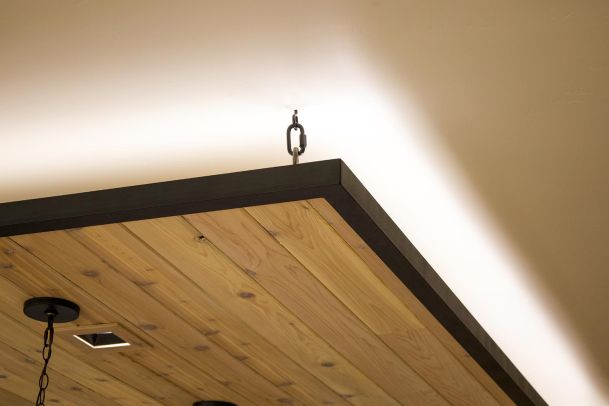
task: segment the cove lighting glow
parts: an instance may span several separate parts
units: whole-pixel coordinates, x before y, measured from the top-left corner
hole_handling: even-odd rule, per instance
[[[192,1],[186,14],[182,7],[155,5],[134,15],[114,2],[116,10],[86,14],[93,20],[78,25],[54,4],[62,18],[48,18],[52,10],[40,15],[40,23],[29,17],[24,45],[37,44],[36,52],[21,51],[21,42],[12,40],[10,50],[27,61],[34,55],[41,59],[0,75],[4,95],[0,103],[0,130],[3,154],[0,163],[0,201],[9,201],[281,165],[292,163],[285,150],[285,130],[296,107],[308,136],[308,147],[300,162],[334,158],[342,158],[463,303],[550,405],[607,405],[567,327],[561,323],[550,300],[527,277],[529,265],[514,250],[437,137],[437,132],[418,108],[416,98],[394,80],[358,42],[359,27],[368,21],[350,2],[303,7],[296,13],[288,7],[274,7],[242,3],[238,9],[218,1],[211,8]],[[101,2],[78,7],[112,7]],[[47,44],[53,44],[53,54],[46,57]],[[257,15],[256,25],[251,23],[251,15]]]

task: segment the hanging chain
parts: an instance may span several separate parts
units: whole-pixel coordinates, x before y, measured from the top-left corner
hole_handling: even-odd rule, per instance
[[[291,155],[293,160],[293,164],[298,164],[298,157],[304,153],[307,145],[307,141],[305,132],[304,128],[298,121],[298,111],[294,110],[292,117],[292,124],[288,126],[286,133],[287,139],[287,152]],[[291,131],[297,129],[299,132],[299,147],[292,148],[291,137]]]
[[[49,384],[49,377],[47,371],[48,366],[52,353],[52,347],[54,335],[54,329],[53,324],[56,312],[52,310],[48,310],[47,313],[48,319],[48,323],[44,333],[44,343],[42,351],[42,355],[44,362],[43,368],[39,380],[39,390],[36,402],[36,406],[44,406],[46,391]]]

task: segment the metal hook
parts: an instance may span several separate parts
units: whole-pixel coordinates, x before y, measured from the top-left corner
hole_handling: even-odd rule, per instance
[[[298,150],[297,155],[302,155],[305,151],[307,144],[306,136],[304,128],[301,124],[298,123],[298,111],[294,109],[294,113],[292,116],[292,124],[288,126],[286,131],[287,145],[287,150],[289,155],[293,156],[294,152],[291,141],[291,131],[297,129],[299,132],[299,146]]]
[[[294,110],[294,112],[292,116],[292,124],[298,124],[298,110]]]

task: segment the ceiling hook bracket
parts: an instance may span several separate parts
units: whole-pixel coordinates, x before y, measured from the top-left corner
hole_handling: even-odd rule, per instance
[[[287,148],[288,154],[292,156],[292,162],[295,166],[299,161],[299,156],[304,153],[307,145],[307,139],[304,127],[298,121],[298,110],[294,110],[292,117],[292,123],[287,128],[286,132],[287,144]],[[292,147],[291,138],[293,130],[298,130],[299,134],[299,147]]]

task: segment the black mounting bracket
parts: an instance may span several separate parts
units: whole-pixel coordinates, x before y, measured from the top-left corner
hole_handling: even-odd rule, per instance
[[[32,319],[43,322],[47,322],[49,315],[54,315],[53,323],[63,323],[73,321],[77,319],[79,315],[80,309],[78,305],[66,299],[50,297],[36,297],[27,300],[24,304],[23,311],[25,315]]]

